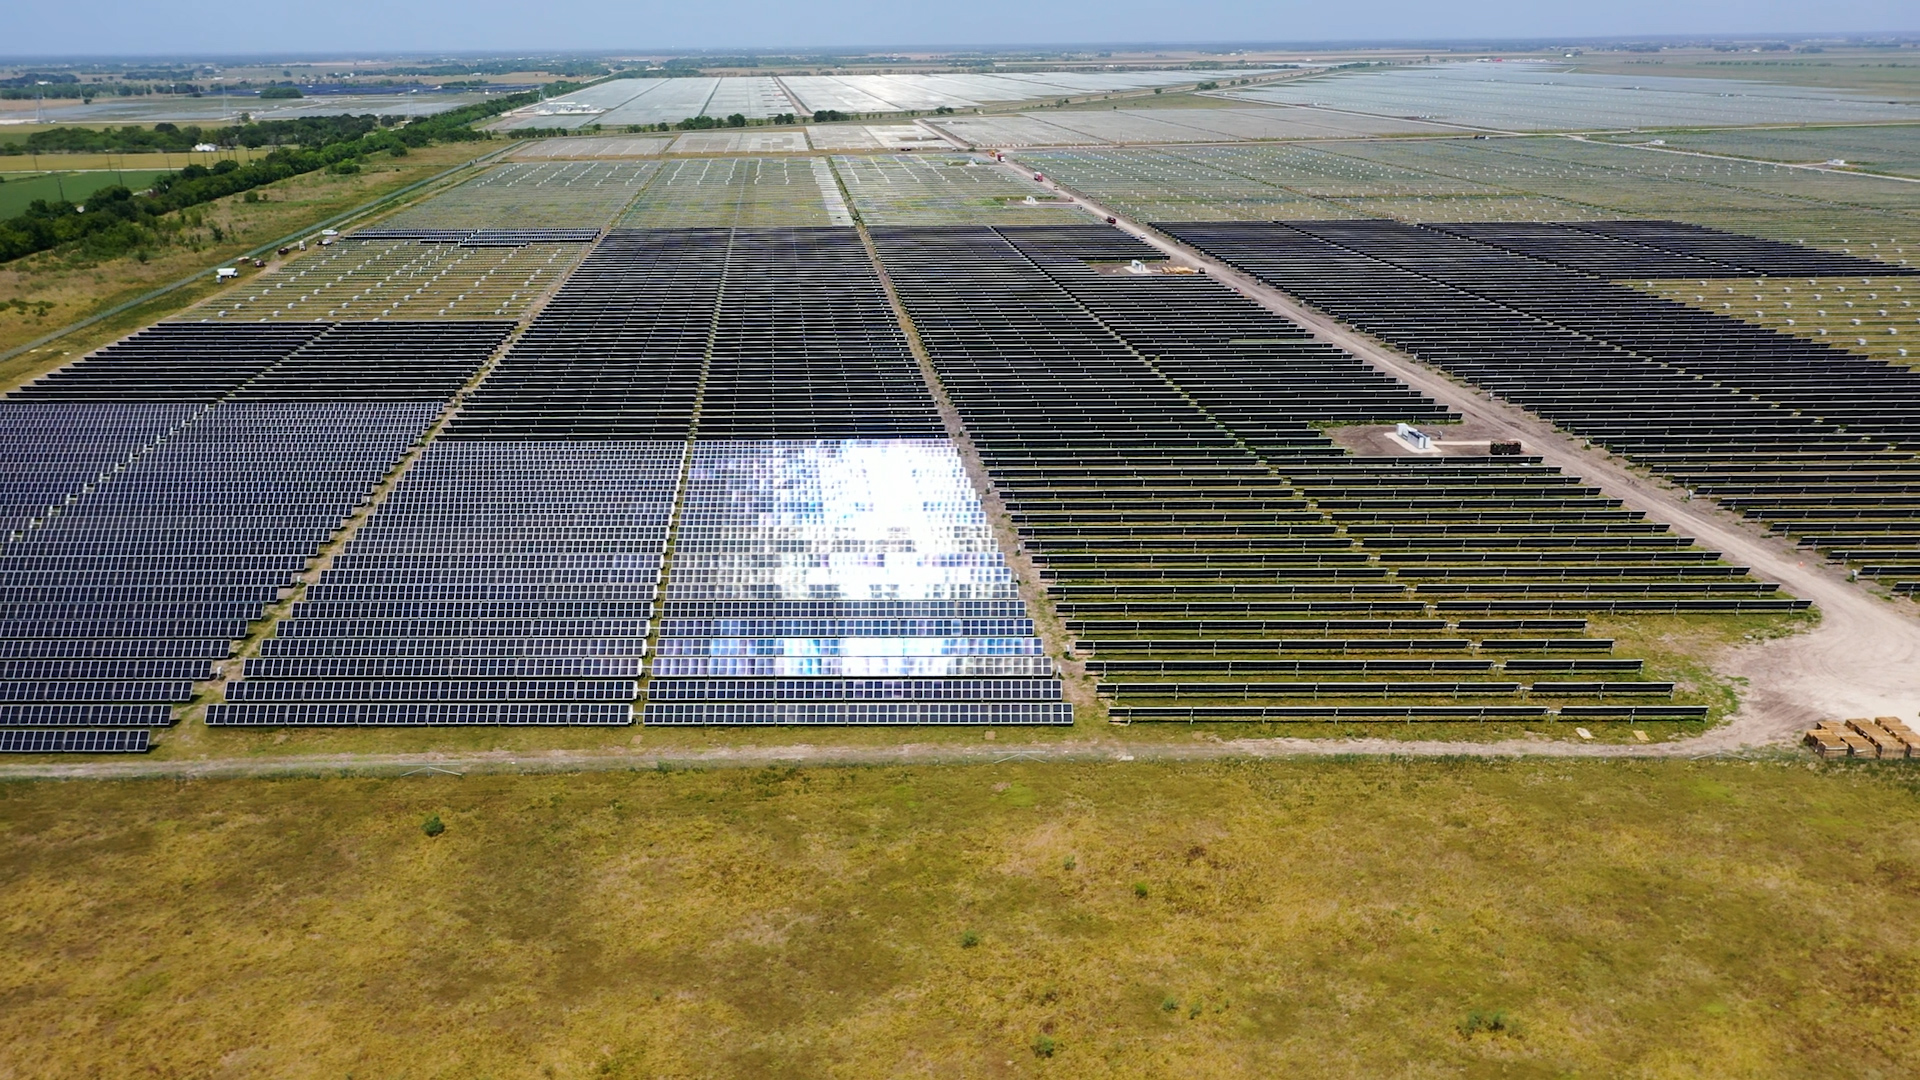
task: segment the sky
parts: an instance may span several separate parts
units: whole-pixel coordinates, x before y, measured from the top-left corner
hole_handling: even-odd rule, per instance
[[[1645,35],[1920,31],[1920,5],[1908,0],[1625,0],[1579,4],[1516,0],[1458,3],[1430,0],[1098,0],[943,0],[671,0],[564,0],[558,3],[494,0],[332,0],[321,3],[258,4],[223,0],[92,0],[79,6],[0,0],[0,56],[90,55],[387,54],[396,52],[641,51],[684,49],[810,49],[840,47],[993,45],[1075,43],[1427,40]]]

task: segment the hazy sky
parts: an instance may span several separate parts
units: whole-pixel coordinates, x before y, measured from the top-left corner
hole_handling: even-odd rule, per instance
[[[1016,0],[678,0],[666,3],[583,0],[537,3],[490,0],[330,0],[319,3],[252,3],[239,0],[95,0],[75,6],[8,0],[0,13],[0,55],[90,54],[379,53],[394,51],[614,50],[1048,43],[1374,40],[1689,33],[1920,31],[1920,5],[1908,0],[1625,0],[1580,4],[1509,0],[1449,4],[1420,0],[1268,0],[1073,0],[1051,3]]]

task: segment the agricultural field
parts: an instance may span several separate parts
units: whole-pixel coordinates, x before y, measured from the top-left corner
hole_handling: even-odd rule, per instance
[[[155,178],[167,174],[161,171],[103,171],[90,172],[10,173],[0,174],[0,218],[9,218],[25,212],[32,202],[42,200],[49,202],[67,201],[81,203],[96,190],[115,185],[123,185],[137,191],[149,186]]]
[[[38,172],[89,173],[106,171],[155,173],[174,171],[195,163],[209,167],[221,160],[234,160],[244,165],[260,159],[272,151],[270,147],[253,148],[235,147],[215,151],[164,153],[103,153],[87,152],[32,154],[11,154],[0,157],[0,173],[11,182],[16,171],[28,174]]]

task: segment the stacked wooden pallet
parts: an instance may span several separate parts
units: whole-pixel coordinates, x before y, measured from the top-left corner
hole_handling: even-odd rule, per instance
[[[1878,717],[1873,719],[1850,719],[1843,721],[1823,721],[1805,734],[1804,742],[1823,758],[1853,757],[1866,758],[1897,758],[1920,757],[1920,734],[1896,717]]]

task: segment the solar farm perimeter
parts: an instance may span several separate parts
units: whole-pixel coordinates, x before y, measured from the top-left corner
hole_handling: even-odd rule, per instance
[[[11,486],[0,738],[11,751],[253,752],[264,733],[309,748],[618,747],[619,728],[870,728],[853,743],[985,725],[1032,729],[1177,723],[1258,732],[1504,738],[1540,726],[1614,746],[1696,735],[1738,709],[1738,696],[1706,660],[1722,643],[1801,627],[1816,605],[1755,527],[1894,595],[1920,590],[1905,317],[1915,197],[1905,180],[1577,137],[1462,135],[1468,126],[1529,126],[1518,102],[1576,121],[1772,122],[1778,109],[1883,125],[1906,108],[1830,92],[1676,80],[1632,88],[1617,78],[1448,65],[1218,90],[1221,105],[531,141],[474,175],[14,391],[0,405],[0,435],[29,469]],[[656,110],[688,94],[764,111],[1018,99],[1045,79],[875,78],[611,81],[556,106]],[[1718,509],[1705,523],[1634,497],[1587,447]],[[1397,95],[1435,87],[1457,104],[1396,129]],[[1062,92],[1149,88],[1167,77],[1059,76]],[[1490,428],[1477,392],[1527,412],[1525,437]],[[1014,145],[1018,164],[953,148],[995,133]],[[1218,135],[1134,147],[1158,124]],[[1035,124],[1079,135],[1048,149]]]

